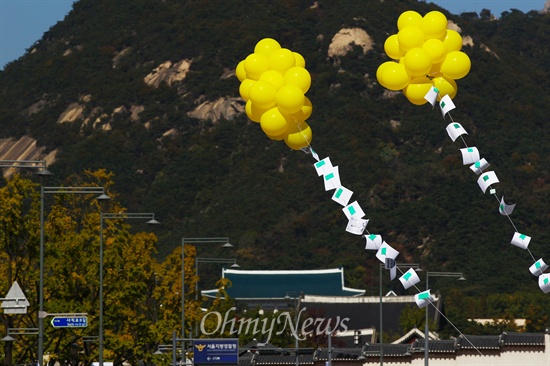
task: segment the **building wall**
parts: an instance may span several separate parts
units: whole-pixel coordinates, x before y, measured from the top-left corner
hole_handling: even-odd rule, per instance
[[[545,334],[545,344],[544,349],[539,346],[505,346],[499,350],[480,350],[481,354],[477,351],[465,350],[463,351],[459,350],[455,353],[443,353],[430,355],[429,363],[433,366],[550,366],[550,334]],[[383,364],[391,366],[425,366],[423,353],[417,353],[409,357],[384,357]],[[340,361],[333,361],[332,366],[366,366],[379,365],[380,361],[379,357],[370,357],[366,360],[362,361],[357,360],[344,362]],[[325,361],[317,361],[313,366],[327,366]]]

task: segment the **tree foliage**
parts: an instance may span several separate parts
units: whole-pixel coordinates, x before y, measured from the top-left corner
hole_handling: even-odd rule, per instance
[[[170,338],[169,329],[179,328],[181,312],[181,235],[227,236],[238,245],[236,255],[241,266],[252,269],[305,269],[345,267],[347,285],[360,288],[375,283],[377,262],[356,236],[345,234],[346,218],[324,190],[312,166],[312,156],[287,149],[282,143],[265,138],[259,126],[241,114],[229,120],[201,120],[187,114],[203,102],[238,97],[238,82],[231,72],[261,38],[270,37],[304,56],[313,81],[308,95],[314,107],[311,119],[315,150],[341,167],[341,176],[369,217],[369,231],[382,234],[386,242],[399,248],[402,258],[431,270],[462,271],[468,279],[456,298],[489,299],[493,294],[539,292],[536,279],[527,272],[532,258],[508,244],[515,229],[497,211],[496,203],[479,191],[471,171],[462,165],[458,145],[448,140],[439,112],[407,103],[402,94],[388,94],[376,83],[376,68],[387,59],[382,45],[402,12],[412,9],[424,14],[432,10],[442,10],[473,42],[462,47],[472,60],[472,71],[460,81],[454,116],[469,132],[467,143],[480,149],[499,175],[498,195],[518,204],[512,217],[520,231],[533,237],[530,250],[542,259],[550,254],[543,244],[550,239],[547,210],[550,155],[548,140],[550,14],[509,11],[495,19],[490,13],[453,15],[430,3],[408,0],[317,2],[314,6],[300,1],[246,1],[212,2],[132,0],[109,1],[79,0],[68,16],[45,33],[25,56],[0,71],[2,139],[30,135],[48,152],[57,151],[55,163],[50,168],[64,185],[106,184],[114,199],[105,210],[155,211],[165,228],[156,238],[136,234],[126,221],[106,220],[106,305],[122,311],[134,295],[150,307],[106,315],[105,323],[109,325],[109,357],[142,357],[137,345],[132,355],[122,355],[122,348],[142,341],[118,335],[139,331],[137,324],[121,326],[116,317],[147,319],[148,332],[144,339],[158,341]],[[58,334],[77,337],[87,331],[97,335],[98,269],[99,206],[89,197],[65,196],[46,198],[47,309],[87,308],[92,324],[87,330],[48,330],[48,350],[54,355],[71,353],[71,342],[59,342]],[[39,230],[36,185],[10,179],[1,193],[22,199],[2,200],[2,270],[8,283],[17,279],[35,308]],[[372,37],[372,49],[365,54],[357,46],[347,55],[328,58],[328,48],[338,30],[359,27]],[[144,78],[166,61],[174,63],[185,59],[193,62],[184,80],[156,88],[144,84]],[[186,329],[194,328],[201,315],[194,297],[192,252],[185,256]],[[526,297],[530,301],[511,313],[524,314],[531,329],[541,329],[548,314],[538,308],[541,299]],[[71,103],[80,103],[84,109],[82,118],[70,123],[56,123]],[[457,312],[462,317],[475,317],[482,307],[474,302]],[[114,113],[119,108],[144,107],[136,120],[132,113]],[[89,358],[97,351],[97,343],[80,344]],[[487,307],[489,317],[500,317],[507,312],[496,306]],[[21,357],[32,358],[33,339],[24,346],[13,346],[30,350]],[[135,287],[125,282],[134,277],[145,283]],[[21,322],[34,326],[36,317],[27,316]],[[128,263],[114,255],[128,250]],[[445,283],[440,290],[445,294],[453,288]],[[72,175],[87,168],[94,174]],[[19,322],[19,317],[8,316],[3,320]]]
[[[46,322],[44,351],[51,360],[75,360],[74,347],[79,346],[78,358],[85,363],[97,358],[97,344],[84,341],[85,338],[96,337],[99,330],[99,282],[100,212],[124,213],[126,209],[116,200],[117,193],[109,188],[113,186],[112,174],[100,169],[71,177],[66,181],[71,187],[94,186],[107,188],[111,200],[107,203],[99,203],[93,194],[55,194],[44,199],[47,212],[45,219],[44,304],[47,313],[87,313],[89,324],[87,328],[55,329]],[[176,294],[163,279],[179,278],[179,271],[165,272],[171,258],[162,264],[157,261],[156,252],[157,239],[155,233],[133,232],[128,220],[122,219],[104,219],[104,272],[103,285],[105,359],[124,361],[146,360],[151,358],[155,345],[170,337],[169,330],[177,328],[173,310],[182,307],[176,299],[164,298],[164,294]],[[2,259],[0,269],[7,280],[3,285],[5,294],[14,280],[18,282],[32,305],[27,315],[2,315],[4,328],[36,328],[38,278],[39,214],[40,196],[37,184],[16,174],[0,190],[2,237]],[[36,343],[15,342],[15,354],[22,360],[32,358],[36,351]],[[194,251],[188,248],[187,273],[195,272],[189,266],[194,258]],[[195,276],[187,276],[189,288],[194,288]],[[188,308],[199,309],[196,304],[187,304]],[[191,318],[197,319],[201,313],[195,313]]]

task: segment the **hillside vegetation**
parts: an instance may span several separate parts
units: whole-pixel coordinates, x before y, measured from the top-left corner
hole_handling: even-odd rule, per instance
[[[376,81],[376,67],[388,59],[383,50],[384,39],[396,31],[396,18],[407,9],[424,14],[433,9],[443,11],[474,43],[463,48],[473,61],[469,76],[459,81],[453,117],[469,131],[468,144],[478,147],[500,178],[496,194],[517,205],[512,217],[519,231],[533,237],[530,248],[536,259],[548,257],[550,173],[550,150],[547,120],[550,110],[550,15],[507,11],[497,20],[475,14],[452,15],[434,5],[415,1],[285,1],[79,0],[69,15],[38,40],[24,57],[9,64],[0,74],[2,138],[30,135],[49,151],[59,149],[56,162],[49,168],[57,175],[47,184],[54,185],[75,172],[103,168],[114,173],[115,187],[130,212],[154,212],[163,225],[157,246],[162,259],[180,245],[182,237],[227,236],[236,247],[236,258],[243,269],[306,269],[342,266],[346,268],[346,284],[377,294],[378,263],[372,252],[364,251],[364,239],[345,232],[347,220],[315,172],[311,155],[289,149],[283,142],[270,140],[244,114],[212,121],[188,116],[200,103],[238,97],[239,80],[231,73],[262,37],[273,37],[283,46],[303,55],[313,79],[309,94],[314,110],[309,122],[313,130],[313,149],[339,166],[343,185],[351,189],[369,219],[368,232],[381,234],[384,240],[402,252],[397,261],[418,263],[431,271],[461,271],[469,278],[461,293],[468,295],[520,291],[539,292],[536,279],[527,269],[534,262],[529,253],[509,244],[515,229],[504,216],[498,215],[498,204],[491,195],[482,193],[476,183],[477,177],[462,163],[458,145],[448,139],[440,112],[427,106],[413,106],[400,94],[388,94]],[[366,52],[357,46],[344,56],[328,57],[328,48],[334,35],[344,27],[364,29],[373,40],[373,48]],[[143,80],[167,60],[174,64],[187,59],[192,63],[183,80],[149,87]],[[82,117],[72,122],[57,123],[63,112],[73,103],[83,106]],[[133,106],[144,107],[136,120],[131,112]],[[204,247],[198,247],[199,255],[217,254]]]

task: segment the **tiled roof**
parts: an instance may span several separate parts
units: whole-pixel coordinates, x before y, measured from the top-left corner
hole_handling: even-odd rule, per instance
[[[440,357],[454,357],[452,353],[457,353],[461,350],[501,350],[507,346],[518,347],[528,347],[532,350],[534,346],[541,348],[545,348],[545,335],[541,333],[503,333],[499,335],[482,336],[478,335],[462,335],[452,340],[430,340],[429,345],[430,354],[439,353]],[[391,344],[367,343],[361,348],[333,348],[330,360],[341,363],[350,362],[356,364],[362,360],[379,358],[382,350],[384,359],[395,357],[400,358],[415,357],[415,354],[424,353],[424,339],[419,339],[411,344]],[[239,366],[272,365],[296,365],[296,350],[291,348],[264,348],[261,343],[259,348],[243,349],[239,361]],[[312,349],[298,348],[298,364],[303,365],[312,365],[327,361],[329,356],[327,348]],[[443,356],[442,352],[449,355]]]
[[[499,349],[501,345],[500,342],[500,336],[494,336],[490,335],[486,336],[482,335],[460,335],[457,339],[457,345],[462,349],[480,349],[478,350],[486,349],[484,350],[493,349]],[[430,347],[431,349],[431,342]]]
[[[456,352],[457,348],[457,340],[430,340],[428,347],[430,353],[452,353]],[[418,351],[420,350],[423,351],[424,347],[424,339],[419,339],[413,343],[412,348]]]
[[[544,346],[545,342],[544,335],[543,333],[511,333],[505,332],[500,336],[502,345],[513,346],[521,345],[522,346],[528,345],[535,346]]]
[[[361,348],[334,348],[331,357],[332,361],[337,361],[356,360],[361,354]],[[328,360],[329,355],[328,353],[328,349],[317,349],[314,354],[314,358],[316,361],[323,360]]]
[[[367,344],[363,347],[363,351],[362,355],[365,357],[372,356],[379,356],[382,351],[384,356],[393,357],[406,356],[410,356],[409,351],[410,345],[406,344],[382,344],[382,346],[379,344]]]
[[[457,338],[457,346],[463,349],[498,349],[504,346],[545,346],[544,334],[540,333],[506,333],[506,332],[500,335],[490,335],[486,336],[478,335],[462,335]]]
[[[296,356],[293,354],[286,354],[280,355],[282,354],[277,355],[275,354],[271,355],[267,355],[259,354],[255,360],[255,365],[283,364],[296,364]],[[313,365],[313,354],[307,355],[298,355],[298,365]]]

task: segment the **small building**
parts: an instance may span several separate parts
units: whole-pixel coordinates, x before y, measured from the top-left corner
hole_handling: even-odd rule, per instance
[[[334,319],[338,318],[346,320],[347,332],[343,334],[335,333],[334,345],[352,347],[358,343],[362,345],[366,342],[373,343],[379,340],[380,332],[387,335],[401,335],[409,329],[401,330],[400,316],[407,307],[417,309],[414,296],[397,296],[391,292],[384,296],[334,297],[324,296],[313,296],[305,295],[301,300],[300,307],[306,310],[306,316],[319,318]],[[440,315],[443,310],[441,296],[434,296],[433,306],[428,307],[429,316],[435,324],[439,324]]]

